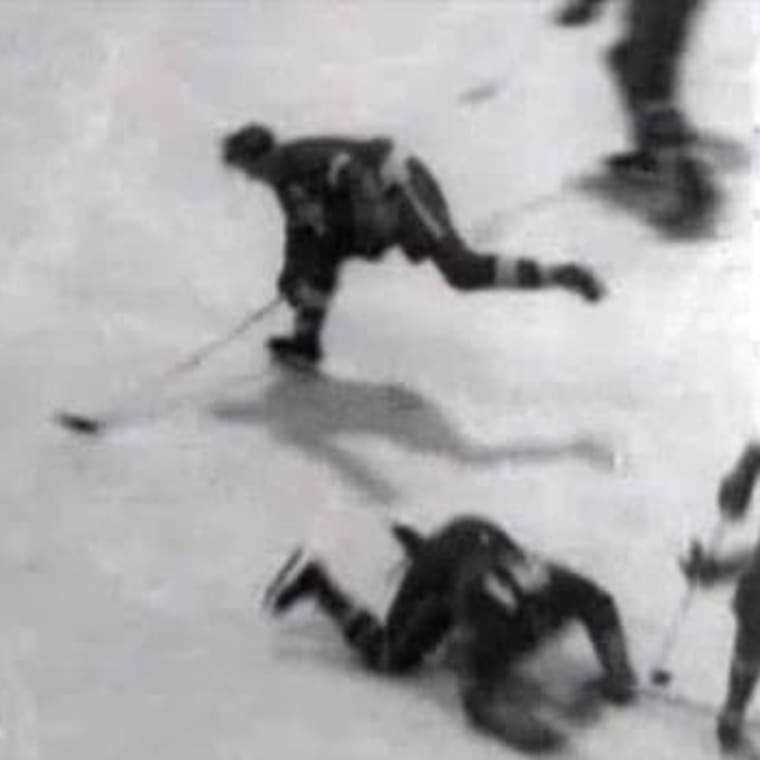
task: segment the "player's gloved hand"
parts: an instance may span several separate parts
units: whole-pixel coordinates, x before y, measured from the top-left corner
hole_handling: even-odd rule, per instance
[[[694,583],[700,585],[710,585],[716,582],[720,579],[720,566],[716,558],[710,555],[704,547],[699,541],[695,540],[691,545],[688,554],[680,559],[679,562],[682,572],[690,583]]]
[[[556,23],[563,26],[577,26],[585,24],[594,19],[597,14],[600,3],[599,0],[570,0],[557,14],[555,18]]]
[[[589,302],[596,302],[602,299],[606,294],[605,287],[599,278],[589,269],[577,264],[570,263],[553,267],[548,273],[549,281],[556,285],[572,291]]]

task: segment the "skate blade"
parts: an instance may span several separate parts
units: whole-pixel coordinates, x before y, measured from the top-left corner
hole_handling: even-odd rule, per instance
[[[262,609],[272,610],[274,603],[274,598],[281,587],[285,579],[298,564],[304,556],[304,551],[302,547],[296,547],[289,555],[268,585],[263,594],[261,605]]]

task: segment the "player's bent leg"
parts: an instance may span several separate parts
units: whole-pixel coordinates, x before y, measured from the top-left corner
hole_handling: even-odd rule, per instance
[[[284,615],[299,602],[311,599],[336,624],[346,641],[368,667],[382,670],[385,661],[386,639],[384,628],[372,614],[360,606],[346,593],[342,590],[319,561],[309,557],[300,549],[292,553],[267,589],[264,602],[275,616]]]
[[[386,627],[386,642],[382,665],[383,671],[395,673],[406,673],[420,666],[426,657],[440,645],[451,626],[451,619],[448,607],[442,600],[435,596],[429,596],[417,600],[414,605],[405,609],[403,616],[399,614],[398,608],[391,610]]]
[[[463,248],[443,248],[432,258],[450,285],[461,290],[476,290],[490,288],[520,289],[529,290],[551,287],[561,287],[592,303],[599,300],[605,295],[605,289],[598,277],[589,269],[579,264],[569,263],[554,265],[543,265],[529,258],[499,258],[493,255],[480,255]]]
[[[487,254],[483,255],[469,250],[457,238],[450,237],[440,242],[430,253],[430,257],[449,285],[458,290],[465,291],[471,291],[494,288],[500,285],[498,277],[498,260],[496,256]]]

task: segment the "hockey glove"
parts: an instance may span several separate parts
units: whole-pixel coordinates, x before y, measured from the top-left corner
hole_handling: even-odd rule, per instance
[[[709,554],[701,543],[695,540],[691,545],[689,552],[686,557],[681,558],[679,562],[682,571],[688,581],[698,585],[708,586],[717,583],[721,578],[721,568],[717,559]]]

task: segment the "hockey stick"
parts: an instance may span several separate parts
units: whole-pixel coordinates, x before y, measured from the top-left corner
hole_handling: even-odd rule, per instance
[[[527,219],[545,210],[570,198],[567,191],[572,187],[572,179],[566,177],[558,186],[536,195],[505,209],[497,210],[487,217],[476,221],[468,231],[469,236],[475,245],[481,245],[499,233],[505,225],[515,226]]]
[[[90,415],[66,411],[58,412],[55,416],[55,421],[68,430],[82,434],[96,434],[123,421],[136,412],[134,407],[146,393],[154,391],[170,383],[199,366],[212,355],[229,344],[235,339],[275,310],[283,299],[278,295],[263,306],[246,314],[244,318],[226,333],[208,342],[160,374],[143,382],[109,405],[101,413]]]
[[[658,656],[655,660],[650,675],[650,679],[653,684],[659,686],[667,686],[673,678],[672,672],[666,665],[688,612],[690,610],[698,585],[692,578],[688,582],[678,606],[667,629],[660,648]],[[722,540],[725,528],[725,521],[720,519],[711,532],[705,551],[710,554],[717,550]]]

